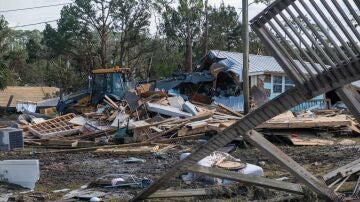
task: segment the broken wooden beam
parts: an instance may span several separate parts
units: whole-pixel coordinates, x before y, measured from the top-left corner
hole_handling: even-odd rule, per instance
[[[345,165],[330,172],[324,175],[323,174],[323,178],[327,184],[330,184],[335,181],[339,179],[341,179],[348,176],[360,171],[360,159],[358,159],[356,160],[351,162]]]
[[[277,190],[289,192],[299,194],[304,194],[303,187],[299,184],[292,183],[275,180],[262,177],[253,176],[229,171],[224,169],[207,167],[202,166],[198,165],[193,165],[193,166],[189,168],[189,171],[214,177],[226,179],[234,181],[243,183],[244,184],[254,185],[263,187]]]
[[[220,103],[219,102],[218,106],[232,114],[239,117],[243,117],[245,115],[240,114],[242,113],[237,112],[226,106]]]
[[[253,130],[247,132],[244,136],[245,139],[255,146],[262,152],[270,157],[298,179],[301,182],[308,186],[313,190],[320,195],[325,196],[329,199],[331,199],[335,201],[338,200],[338,197],[333,190],[326,186],[326,184],[317,178],[296,162],[290,157],[283,152],[267,140],[259,133]]]

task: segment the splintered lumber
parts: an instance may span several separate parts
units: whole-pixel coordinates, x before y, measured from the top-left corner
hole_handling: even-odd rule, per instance
[[[150,111],[165,115],[173,117],[191,117],[192,115],[192,114],[185,112],[182,111],[177,108],[169,106],[162,105],[154,103],[152,103],[148,102],[147,104],[146,102],[146,108]]]
[[[268,121],[264,123],[257,127],[255,128],[264,129],[278,129],[299,128],[306,128],[327,127],[337,127],[344,126],[351,127],[353,121],[349,119],[344,115],[337,115],[339,116],[332,117],[328,117],[306,118],[297,118],[277,119],[275,118]]]
[[[213,116],[214,112],[212,111],[205,111],[200,113],[195,116],[190,117],[185,119],[180,119],[173,122],[171,123],[174,124],[181,123],[186,121],[189,122],[194,122],[199,121],[210,118]]]
[[[150,123],[152,124],[149,125],[154,126],[161,125],[162,124],[173,121],[178,120],[179,119],[175,117],[173,118],[169,118],[162,121]]]
[[[290,136],[290,138],[289,138],[293,145],[300,146],[306,146],[325,145],[333,145],[334,143],[334,141],[322,139],[317,138],[307,137],[298,136],[296,137]]]
[[[41,143],[41,145],[55,145],[62,146],[77,147],[78,145],[78,141],[72,140],[68,140],[54,139],[51,139],[47,140]]]
[[[157,146],[140,146],[136,147],[132,147],[116,148],[101,148],[96,150],[95,152],[98,153],[111,153],[129,155],[148,154],[150,154],[156,152],[160,148]]]
[[[332,197],[334,194],[333,190],[326,186],[325,183],[317,178],[300,165],[274,145],[267,140],[259,133],[254,130],[252,130],[244,134],[244,138],[264,153],[270,157],[276,162],[290,173],[295,176],[298,180],[308,186],[316,192],[316,193],[324,195],[328,195]]]
[[[198,139],[206,137],[206,135],[204,134],[197,134],[195,135],[190,135],[179,137],[167,139],[164,139],[153,141],[153,143],[172,143],[180,141],[193,140],[198,140]]]
[[[147,143],[129,143],[131,144],[115,145],[111,145],[99,146],[83,148],[68,149],[60,150],[47,151],[41,152],[36,152],[36,154],[40,154],[57,153],[71,153],[78,152],[91,151],[95,151],[98,149],[118,148],[131,147],[136,147],[149,145],[153,145],[155,144]]]
[[[78,147],[76,148],[85,147],[92,147],[96,145],[94,142],[90,141],[84,141],[72,140],[54,139],[35,139],[37,140],[33,140],[27,141],[28,145],[41,146],[39,147],[50,148],[73,148]]]
[[[165,131],[159,132],[154,135],[150,138],[146,140],[146,142],[150,142],[160,137],[176,130],[182,127],[187,124],[187,120],[186,122],[176,125]]]
[[[56,137],[60,137],[68,135],[71,135],[79,132],[79,128],[72,126],[74,125],[68,122],[76,116],[76,115],[72,113],[68,114],[51,119],[48,120],[38,124],[33,125],[29,127],[28,128],[31,133],[36,136],[42,139],[48,139]]]
[[[107,105],[108,104],[115,109],[119,109],[119,106],[110,98],[106,95],[104,96],[107,101]]]
[[[285,191],[298,194],[304,194],[303,188],[300,184],[296,184],[288,182],[280,181],[266,178],[248,175],[243,174],[230,171],[218,168],[205,167],[203,166],[198,165],[194,165],[190,167],[189,171],[194,172],[205,175],[208,175],[214,177],[226,179],[238,182],[245,184],[255,185],[277,190]]]
[[[360,171],[360,159],[358,159],[345,165],[330,172],[324,175],[323,178],[327,184],[329,184],[339,179],[341,179],[348,176]]]
[[[237,112],[226,106],[220,103],[219,102],[218,106],[230,113],[234,115],[235,116],[242,117],[245,115],[240,114],[242,113]]]
[[[129,128],[130,130],[133,129],[141,128],[146,127],[150,127],[150,124],[145,121],[141,120],[141,121],[130,122],[129,124]]]
[[[114,132],[118,129],[114,128],[108,128],[110,129],[97,131],[92,132],[77,136],[73,136],[66,138],[69,139],[76,139],[89,140],[97,138],[108,135],[109,134],[115,133]]]

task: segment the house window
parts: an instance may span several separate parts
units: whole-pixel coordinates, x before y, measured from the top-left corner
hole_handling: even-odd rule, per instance
[[[294,84],[290,78],[286,76],[283,78],[285,78],[284,81],[285,79],[284,86],[285,91],[289,90],[290,89],[294,86]]]
[[[281,76],[273,76],[273,93],[282,93],[283,79],[283,77]]]

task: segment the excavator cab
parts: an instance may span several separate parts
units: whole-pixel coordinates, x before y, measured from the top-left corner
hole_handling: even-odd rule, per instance
[[[92,71],[92,75],[91,96],[91,105],[95,105],[101,101],[105,95],[110,97],[115,100],[120,100],[124,93],[129,89],[133,87],[132,82],[128,82],[127,74],[129,70],[128,68],[121,68],[117,66],[113,68],[107,69],[97,69]]]
[[[128,82],[127,75],[129,68],[121,68],[117,66],[113,68],[103,69],[97,69],[92,71],[89,89],[80,91],[69,95],[62,99],[60,99],[57,105],[57,111],[62,114],[71,113],[82,113],[90,111],[95,106],[107,95],[114,100],[120,100],[121,98],[127,90],[135,86],[133,82]]]

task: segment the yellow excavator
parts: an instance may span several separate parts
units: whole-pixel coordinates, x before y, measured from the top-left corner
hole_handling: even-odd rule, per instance
[[[83,113],[88,112],[93,110],[94,108],[104,97],[106,95],[115,100],[120,100],[121,98],[127,90],[135,86],[135,83],[129,82],[127,76],[129,72],[130,68],[122,68],[118,66],[114,66],[116,67],[105,69],[98,69],[92,70],[91,75],[89,82],[89,88],[66,96],[61,96],[56,108],[58,113],[62,114],[71,113]]]

